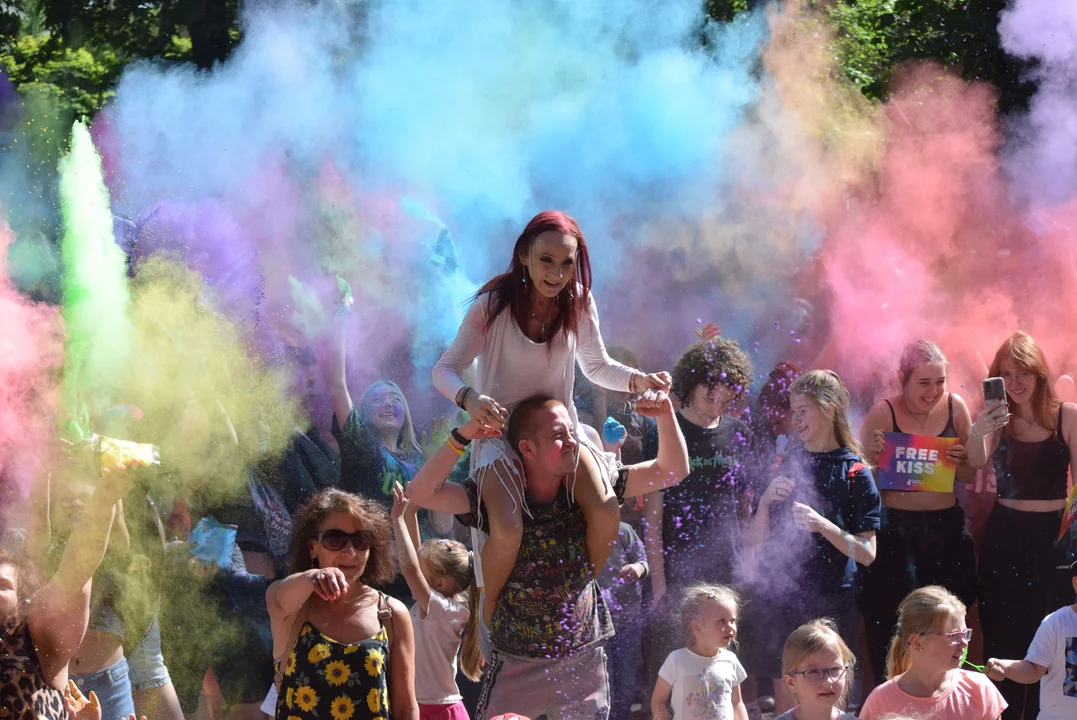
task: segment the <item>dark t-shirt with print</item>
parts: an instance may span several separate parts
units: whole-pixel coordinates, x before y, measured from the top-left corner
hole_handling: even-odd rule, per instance
[[[739,512],[740,497],[750,488],[750,481],[757,473],[750,432],[746,424],[731,416],[723,415],[716,427],[708,429],[689,422],[678,412],[677,419],[686,441],[691,472],[681,483],[663,492],[663,542],[666,583],[697,581],[731,583],[735,560],[743,544]]]
[[[794,480],[796,487],[788,500],[771,505],[770,514],[771,535],[763,549],[764,565],[772,585],[776,577],[781,577],[800,590],[826,595],[852,590],[855,578],[855,563],[821,534],[807,532],[796,526],[792,518],[792,503],[797,502],[806,504],[844,531],[854,535],[879,529],[880,524],[881,498],[870,469],[848,447],[821,453],[810,452],[797,445],[784,456],[778,473]]]
[[[518,556],[495,610],[491,632],[492,643],[498,651],[522,657],[543,658],[564,657],[586,646],[613,637],[614,631],[610,613],[591,570],[586,545],[586,526],[583,513],[579,506],[569,501],[567,490],[562,487],[553,503],[541,504],[527,496],[529,513],[524,513],[524,532]],[[463,485],[469,496],[471,512],[456,517],[466,527],[478,527],[478,492],[475,483],[469,480]],[[621,467],[614,478],[614,490],[619,500],[623,501],[629,471]],[[483,527],[490,527],[483,507]]]
[[[344,426],[340,426],[334,414],[332,430],[340,449],[340,488],[376,501],[388,511],[392,508],[392,488],[396,482],[405,487],[423,463],[421,453],[394,454],[388,451],[374,434],[361,422],[357,408],[353,408]]]

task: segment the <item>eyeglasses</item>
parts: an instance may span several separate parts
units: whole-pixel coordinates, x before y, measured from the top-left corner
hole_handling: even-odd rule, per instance
[[[1005,382],[1011,384],[1016,381],[1022,383],[1031,380],[1035,377],[1034,373],[1026,371],[1018,371],[1020,372],[1013,373],[1005,372],[1000,375]]]
[[[823,669],[812,669],[803,671],[788,673],[793,676],[802,675],[810,684],[820,684],[825,680],[836,681],[844,677],[850,666],[842,666],[835,666]]]
[[[361,531],[350,534],[338,529],[331,529],[320,532],[316,538],[326,549],[334,552],[343,550],[350,541],[355,550],[360,551],[369,550],[372,544],[368,533]]]
[[[951,644],[956,644],[962,640],[966,642],[970,642],[973,632],[971,628],[959,631],[955,631],[947,633],[930,633],[929,636],[934,636],[946,638]]]

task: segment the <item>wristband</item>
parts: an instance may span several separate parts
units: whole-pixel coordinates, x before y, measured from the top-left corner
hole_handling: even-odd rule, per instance
[[[983,435],[978,434],[975,429],[975,425],[974,423],[970,429],[971,435],[981,440],[986,438],[992,433],[990,432]]]
[[[469,396],[474,390],[470,387],[466,386],[457,393],[456,400],[456,405],[462,410],[466,411],[466,402]]]
[[[459,432],[459,428],[453,428],[450,432],[451,437],[462,447],[466,448],[472,441],[463,437]]]
[[[452,438],[446,440],[446,444],[456,452],[461,457],[465,454],[466,450],[463,448],[456,445]]]

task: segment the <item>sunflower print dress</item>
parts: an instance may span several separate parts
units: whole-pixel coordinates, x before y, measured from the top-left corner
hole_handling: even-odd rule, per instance
[[[384,625],[374,636],[352,644],[343,644],[324,636],[309,621],[304,623],[298,639],[285,664],[276,713],[276,720],[389,720],[390,714],[387,680],[388,639]]]

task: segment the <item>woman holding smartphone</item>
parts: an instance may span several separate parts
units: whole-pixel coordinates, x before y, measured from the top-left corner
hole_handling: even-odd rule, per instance
[[[986,657],[1023,657],[1044,615],[1073,601],[1069,567],[1075,558],[1073,529],[1058,539],[1068,491],[1067,475],[1071,466],[1077,466],[1077,404],[1060,402],[1053,389],[1043,349],[1028,335],[1019,331],[1008,338],[998,350],[990,368],[991,378],[1001,378],[1005,386],[1005,400],[991,399],[973,425],[967,447],[968,461],[974,467],[982,467],[992,459],[997,481],[998,500],[986,523],[979,565],[980,612]],[[1009,706],[1002,717],[1006,720],[1037,716],[1039,708],[1039,686],[1003,681],[999,686]],[[994,395],[986,382],[989,397]]]

